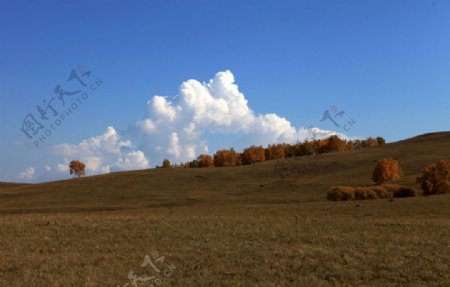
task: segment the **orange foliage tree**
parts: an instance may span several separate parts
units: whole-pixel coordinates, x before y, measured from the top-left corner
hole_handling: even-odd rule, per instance
[[[253,164],[259,162],[266,161],[264,148],[261,146],[252,146],[248,148],[245,148],[241,154],[241,161],[243,165]]]
[[[236,151],[232,148],[229,150],[220,150],[215,153],[213,159],[214,166],[219,167],[232,166],[239,165],[240,163],[240,159],[239,154],[235,152]]]
[[[435,163],[428,165],[424,168],[422,176],[417,179],[418,183],[420,183],[424,195],[441,194],[450,193],[450,160],[440,160]]]
[[[322,143],[319,149],[319,153],[324,153],[337,151],[341,152],[347,150],[347,141],[340,138],[336,135],[333,135],[326,139],[322,140]]]
[[[285,145],[283,144],[276,144],[274,145],[269,145],[265,150],[265,154],[266,160],[273,160],[275,159],[280,160],[285,158]]]
[[[198,167],[201,168],[208,167],[212,167],[213,165],[213,159],[211,155],[205,154],[201,154],[197,159],[198,163]]]
[[[85,164],[77,160],[72,160],[69,165],[70,173],[70,175],[74,174],[75,175],[78,177],[84,176],[85,174]]]
[[[397,161],[390,158],[384,158],[386,159],[379,160],[376,165],[372,175],[372,180],[377,184],[381,184],[388,181],[393,181],[399,179],[401,175],[401,171],[400,169]]]

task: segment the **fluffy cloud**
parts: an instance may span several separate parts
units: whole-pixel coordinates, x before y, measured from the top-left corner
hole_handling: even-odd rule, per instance
[[[29,167],[24,170],[25,171],[20,172],[18,176],[16,177],[22,180],[30,181],[31,180],[35,177],[36,172],[34,167]]]
[[[199,154],[208,151],[206,134],[237,134],[244,135],[250,143],[264,145],[274,143],[301,141],[312,138],[320,138],[337,134],[346,137],[333,131],[322,130],[315,128],[306,129],[302,128],[297,129],[286,119],[275,114],[258,114],[251,110],[245,97],[236,84],[234,76],[230,71],[223,71],[217,73],[209,82],[203,83],[193,79],[183,82],[180,87],[179,94],[173,98],[156,95],[147,103],[148,113],[145,119],[137,122],[133,129],[139,134],[140,148],[152,157],[156,162],[160,162],[163,158],[168,158],[174,162],[190,160]]]
[[[127,140],[125,141],[120,139],[120,136],[113,127],[108,127],[102,135],[92,137],[77,144],[64,144],[53,146],[52,150],[54,154],[65,157],[64,163],[57,164],[56,169],[58,172],[67,173],[68,171],[69,158],[76,159],[81,161],[86,164],[86,171],[90,174],[97,174],[108,173],[112,171],[142,169],[149,167],[149,162],[143,152],[139,150],[133,150],[131,141]]]
[[[214,78],[205,83],[190,79],[181,84],[178,95],[172,98],[156,95],[147,102],[147,116],[133,125],[126,134],[132,135],[138,144],[136,149],[130,140],[123,140],[113,127],[108,127],[103,134],[84,140],[78,144],[64,144],[53,146],[51,150],[56,155],[64,158],[64,163],[57,164],[53,170],[61,175],[68,174],[69,159],[76,159],[86,163],[87,174],[99,174],[122,170],[142,169],[150,167],[150,159],[158,165],[165,157],[174,162],[191,160],[200,154],[208,152],[208,140],[212,137],[219,135],[239,135],[241,146],[234,146],[238,149],[252,144],[263,145],[285,142],[290,143],[308,139],[323,138],[333,135],[346,136],[333,131],[321,130],[317,128],[302,128],[296,129],[287,119],[272,113],[266,114],[258,114],[249,107],[248,102],[235,83],[234,75],[229,71],[223,71],[216,74]],[[35,170],[27,170],[23,173],[23,177],[32,178]],[[219,148],[226,148],[229,146],[219,146]],[[46,167],[47,172],[51,169]]]
[[[135,151],[132,151],[128,153],[127,153],[118,159],[115,165],[121,170],[143,169],[148,168],[149,166],[149,162],[143,152],[139,150]]]

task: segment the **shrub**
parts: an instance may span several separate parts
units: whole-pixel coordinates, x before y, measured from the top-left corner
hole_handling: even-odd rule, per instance
[[[354,188],[349,186],[336,186],[338,187],[333,187],[329,190],[327,195],[327,199],[335,201],[342,200],[351,200],[355,199],[355,197]]]
[[[394,191],[393,196],[393,197],[397,198],[402,197],[415,197],[419,194],[417,190],[413,188],[400,186],[399,188]]]
[[[327,195],[327,199],[335,201],[344,200],[354,200],[377,199],[385,199],[397,197],[413,197],[419,195],[416,189],[410,187],[393,184],[384,184],[386,185],[366,186],[355,187],[347,186],[341,186],[333,187],[328,191]]]
[[[368,192],[369,194],[370,189],[366,187],[356,187],[355,190],[355,199],[357,200],[361,200],[368,199],[369,197]]]
[[[424,168],[422,176],[417,179],[417,180],[420,185],[424,195],[442,194],[446,193],[450,193],[450,160],[440,160],[435,163],[428,165]]]
[[[401,175],[401,171],[398,165],[398,161],[388,158],[380,160],[379,160],[376,165],[372,175],[372,180],[373,180],[375,184],[381,184],[389,181],[393,181],[399,179]]]
[[[393,196],[393,189],[388,186],[384,185],[373,186],[373,190],[376,194],[376,198],[380,198],[383,199],[388,198],[392,198]]]

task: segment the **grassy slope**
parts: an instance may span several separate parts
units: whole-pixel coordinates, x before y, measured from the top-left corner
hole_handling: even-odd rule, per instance
[[[231,205],[241,205],[291,203],[325,203],[325,193],[330,186],[371,184],[370,178],[376,160],[386,157],[397,159],[405,174],[400,183],[415,185],[415,181],[424,165],[441,158],[450,158],[450,132],[426,135],[376,148],[287,159],[281,162],[271,161],[256,165],[225,168],[193,169],[154,169],[139,171],[126,172],[32,185],[0,186],[0,213],[42,211],[134,209],[161,206],[166,207],[218,204],[225,207]]]
[[[399,199],[352,202],[331,202],[324,199],[329,186],[368,184],[375,161],[384,157],[397,158],[404,171],[403,184],[413,185],[423,166],[439,158],[450,158],[450,132],[422,136],[377,148],[291,159],[281,162],[267,162],[252,166],[203,169],[157,169],[113,174],[34,185],[0,185],[0,286],[123,286],[129,282],[127,275],[131,269],[139,275],[153,275],[162,280],[162,286],[445,286],[450,286],[450,218],[450,195]],[[157,251],[166,257],[165,264],[173,264],[176,268],[174,275],[166,277],[139,266],[145,255]]]

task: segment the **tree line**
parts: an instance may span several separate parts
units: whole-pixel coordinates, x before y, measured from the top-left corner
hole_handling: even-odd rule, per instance
[[[172,165],[168,159],[165,159],[162,164],[162,168],[195,168],[218,167],[222,167],[244,165],[249,165],[269,160],[281,160],[286,158],[303,156],[333,152],[341,152],[356,149],[366,148],[384,145],[385,141],[383,137],[372,138],[372,137],[362,140],[344,140],[335,135],[327,138],[301,142],[293,144],[273,144],[266,147],[253,145],[244,149],[241,153],[236,152],[233,148],[220,150],[212,155],[206,154],[201,154],[194,160],[182,163]]]

